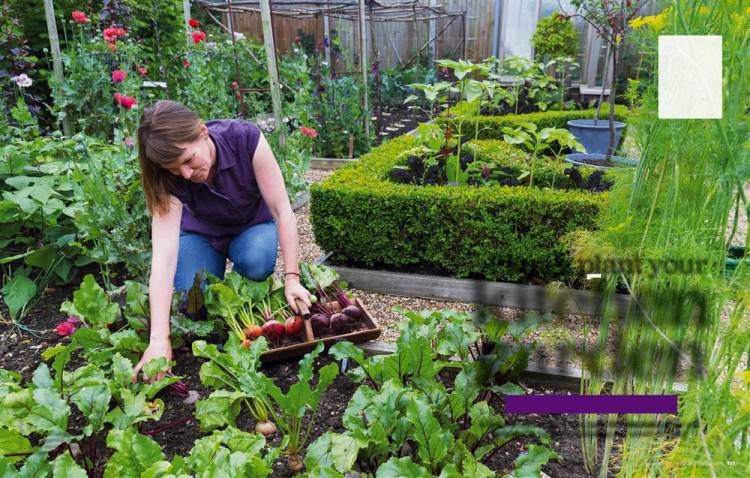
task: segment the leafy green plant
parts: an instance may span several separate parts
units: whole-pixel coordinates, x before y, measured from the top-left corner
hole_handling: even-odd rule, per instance
[[[112,430],[107,437],[107,445],[115,451],[105,467],[104,477],[125,476],[212,476],[265,477],[271,474],[273,463],[279,455],[279,449],[273,447],[263,454],[266,443],[262,436],[244,432],[234,427],[227,427],[195,441],[195,445],[186,456],[175,456],[171,462],[167,460],[159,444],[149,437],[130,430]]]
[[[551,15],[542,19],[537,23],[537,27],[532,39],[532,45],[534,49],[535,58],[540,61],[549,60],[558,57],[574,57],[578,43],[577,32],[572,22],[565,16],[558,12],[556,12]]]
[[[336,358],[353,360],[358,366],[348,374],[362,383],[349,403],[343,418],[344,433],[327,432],[310,445],[305,462],[311,475],[329,470],[344,474],[353,470],[385,477],[394,472],[397,476],[496,476],[482,463],[511,440],[526,435],[538,438],[542,444],[549,444],[549,434],[538,427],[507,424],[503,416],[494,412],[486,400],[487,392],[518,393],[518,387],[507,383],[500,387],[494,385],[496,376],[512,377],[514,372],[525,366],[529,348],[518,344],[509,346],[501,340],[510,328],[516,341],[535,326],[535,320],[512,324],[487,316],[475,326],[469,315],[450,311],[424,311],[419,313],[400,310],[409,320],[401,323],[395,352],[391,355],[366,358],[361,350],[346,341],[335,345],[330,351]],[[526,459],[530,464],[525,472],[538,474],[544,462],[558,456],[546,446],[531,446]],[[458,374],[445,373],[448,369],[458,369]]]
[[[69,355],[59,355],[53,366],[54,373],[42,362],[34,372],[31,385],[22,386],[20,375],[0,369],[0,405],[0,430],[5,438],[0,446],[0,468],[23,460],[19,473],[49,471],[49,465],[41,465],[49,454],[63,447],[69,450],[74,443],[80,451],[78,462],[69,455],[65,458],[55,460],[53,470],[63,469],[73,472],[91,474],[101,463],[102,457],[96,445],[102,435],[111,427],[110,435],[130,434],[141,423],[151,420],[158,420],[163,412],[164,403],[154,397],[163,387],[179,379],[173,377],[151,384],[131,383],[132,363],[117,353],[114,357],[114,367],[109,375],[93,364],[87,364],[67,373],[64,369]],[[84,418],[84,425],[75,428],[69,420],[73,403]],[[153,361],[146,365],[151,373],[163,370],[168,366],[162,357],[161,362]],[[34,440],[35,445],[28,439],[33,436],[41,438]]]
[[[533,185],[534,166],[534,160],[541,157],[544,152],[551,153],[556,161],[561,162],[562,151],[574,149],[581,151],[585,151],[585,147],[567,129],[557,128],[546,128],[539,130],[536,124],[532,123],[521,124],[519,128],[513,128],[507,127],[502,129],[504,141],[510,144],[517,145],[522,145],[528,153],[528,157],[529,171],[524,173],[529,176],[529,185]],[[554,177],[552,186],[554,189]],[[524,176],[517,178],[520,180]]]
[[[305,449],[322,395],[328,388],[339,373],[338,366],[334,363],[329,364],[320,369],[315,385],[313,387],[313,362],[323,350],[323,342],[319,342],[314,350],[304,356],[298,366],[298,381],[290,386],[286,394],[268,378],[264,375],[256,373],[253,377],[258,387],[272,404],[270,410],[272,415],[284,434],[285,452],[287,456],[290,470],[294,472],[301,471],[303,464],[303,458],[302,454]]]
[[[415,84],[431,84],[436,82],[435,71],[434,67],[427,67],[417,64],[405,69],[398,67],[393,67],[380,70],[380,97],[381,105],[387,107],[397,107],[403,104],[406,98],[410,95],[414,94],[414,88],[408,85]],[[369,90],[372,97],[371,104],[374,104],[376,91],[373,80]],[[418,104],[417,106],[427,106],[424,104]]]
[[[210,359],[201,366],[200,373],[201,381],[206,385],[216,389],[207,399],[197,402],[196,415],[200,422],[202,431],[206,431],[226,425],[233,426],[240,411],[240,406],[243,402],[256,422],[256,431],[261,432],[268,436],[273,435],[276,429],[270,418],[269,412],[270,404],[267,397],[257,388],[253,374],[260,365],[260,356],[268,347],[264,338],[260,338],[245,349],[238,338],[232,335],[226,343],[225,352],[220,352],[216,346],[202,341],[193,341],[192,348],[194,356]]]
[[[364,110],[361,102],[362,90],[361,84],[351,77],[331,78],[325,75],[321,81],[321,87],[317,93],[315,100],[316,107],[315,112],[319,135],[315,143],[314,150],[315,154],[320,157],[346,158],[350,157],[350,143],[352,156],[359,156],[368,150],[373,139],[366,135],[364,121],[370,121],[371,112]]]

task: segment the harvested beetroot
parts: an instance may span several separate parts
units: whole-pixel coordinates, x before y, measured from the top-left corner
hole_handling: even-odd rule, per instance
[[[321,313],[317,313],[310,316],[311,325],[315,333],[319,333],[326,332],[330,327],[330,317]]]
[[[347,306],[343,308],[342,313],[354,319],[358,319],[361,317],[362,313],[361,309],[355,305],[352,304]]]
[[[266,337],[273,342],[277,342],[285,333],[285,328],[283,324],[276,320],[269,320],[263,325],[262,330],[262,335]]]
[[[256,325],[253,325],[243,330],[244,335],[249,339],[253,339],[257,338],[263,334],[263,330],[260,326]]]
[[[302,318],[298,316],[293,316],[295,317],[290,317],[286,319],[285,323],[285,327],[286,335],[297,335],[302,329],[304,324]]]
[[[330,327],[335,333],[340,334],[349,332],[353,323],[353,319],[349,316],[343,313],[337,313],[332,315],[330,319]]]

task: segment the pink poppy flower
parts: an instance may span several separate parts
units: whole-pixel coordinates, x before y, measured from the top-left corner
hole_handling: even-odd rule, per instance
[[[68,337],[74,333],[76,329],[75,325],[71,323],[66,321],[67,322],[62,322],[56,326],[56,330],[57,334],[64,337]]]
[[[111,75],[112,79],[112,82],[116,84],[121,83],[125,80],[127,74],[124,70],[118,69],[113,71],[112,71]]]

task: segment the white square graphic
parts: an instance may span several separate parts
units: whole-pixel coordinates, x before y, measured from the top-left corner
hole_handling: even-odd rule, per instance
[[[722,117],[722,37],[715,35],[676,35],[672,36],[662,35],[658,39],[658,118],[663,119],[718,119]]]

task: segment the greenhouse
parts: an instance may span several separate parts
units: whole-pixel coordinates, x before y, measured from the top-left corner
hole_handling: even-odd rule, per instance
[[[340,477],[537,478],[746,477],[750,475],[750,265],[747,259],[750,184],[750,0],[46,0],[32,3],[10,0],[0,6],[0,329],[0,477]]]

